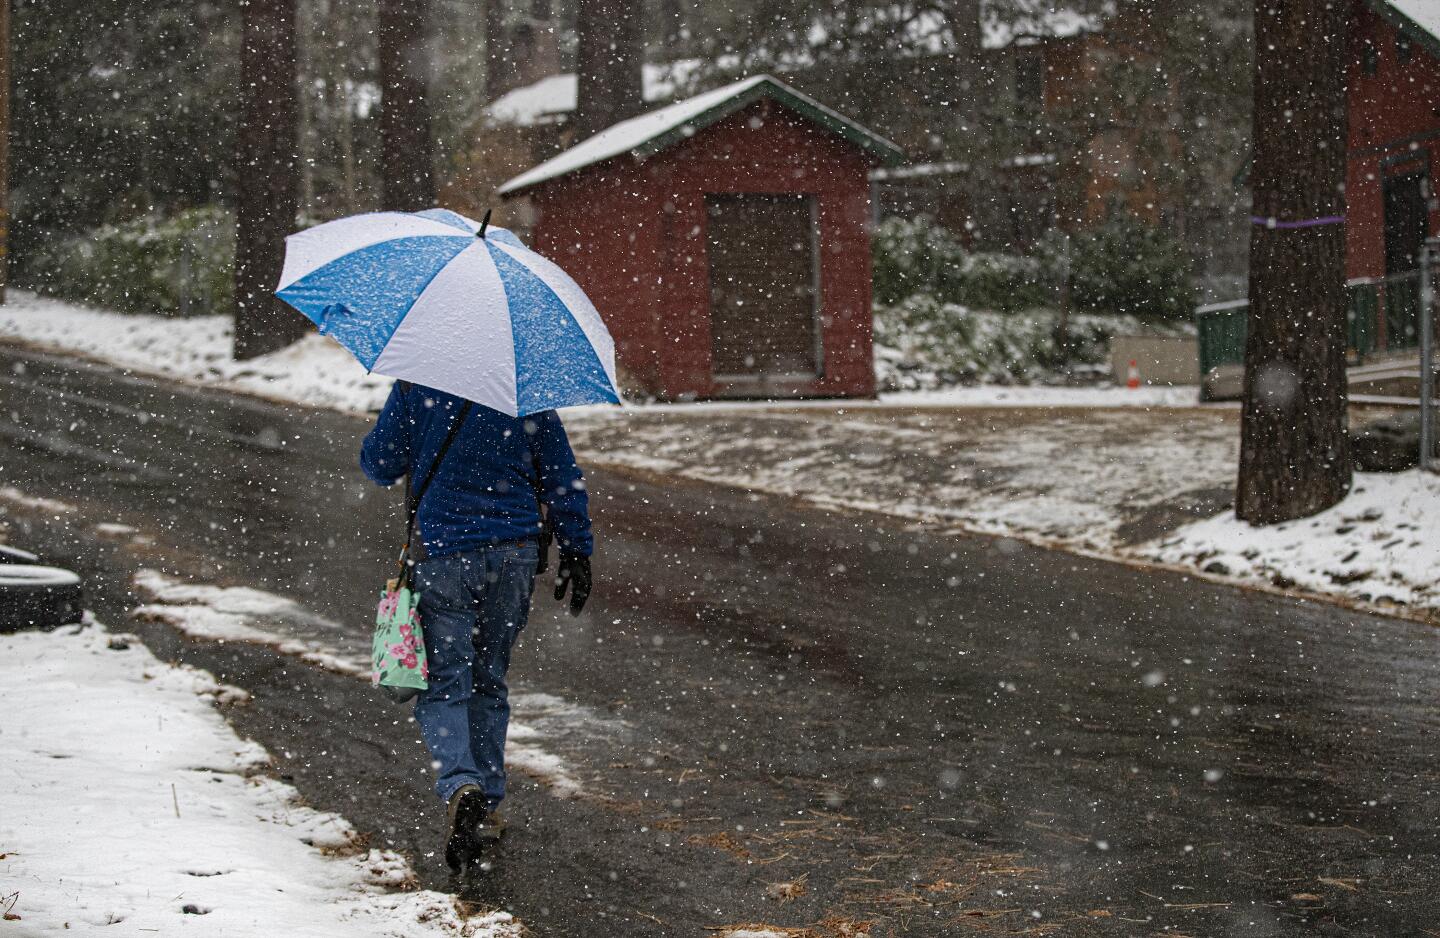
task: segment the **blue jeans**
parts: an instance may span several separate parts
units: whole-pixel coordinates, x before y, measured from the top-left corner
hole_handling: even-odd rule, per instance
[[[539,555],[534,542],[521,545],[510,544],[429,559],[416,564],[414,586],[421,591],[419,613],[429,665],[428,689],[420,694],[414,711],[423,739],[437,765],[436,793],[446,802],[464,784],[477,784],[493,809],[505,794],[504,751],[510,712],[506,679],[512,645],[526,623]]]

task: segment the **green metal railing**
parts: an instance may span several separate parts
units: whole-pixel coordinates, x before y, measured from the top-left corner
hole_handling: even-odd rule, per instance
[[[1413,349],[1419,345],[1420,276],[1418,270],[1381,278],[1363,278],[1347,282],[1347,359],[1356,364],[1377,353]],[[1200,373],[1202,377],[1218,366],[1243,364],[1249,300],[1236,300],[1198,307],[1196,311]]]
[[[1249,300],[1237,300],[1202,306],[1196,310],[1199,366],[1202,378],[1220,365],[1243,364]]]

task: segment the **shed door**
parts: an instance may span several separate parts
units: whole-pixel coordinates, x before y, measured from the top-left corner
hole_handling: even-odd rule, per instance
[[[811,196],[783,194],[707,194],[709,272],[711,291],[712,372],[719,378],[798,376],[812,378],[820,373],[816,308],[818,277],[814,204]]]

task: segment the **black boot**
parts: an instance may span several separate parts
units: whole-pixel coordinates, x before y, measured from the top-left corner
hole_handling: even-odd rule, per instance
[[[480,832],[486,824],[488,815],[485,797],[477,785],[464,785],[451,796],[448,809],[449,829],[445,852],[446,864],[454,871],[459,872],[478,859],[485,841]]]

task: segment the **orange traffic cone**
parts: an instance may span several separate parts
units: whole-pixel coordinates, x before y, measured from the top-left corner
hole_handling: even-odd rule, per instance
[[[1133,359],[1129,361],[1127,382],[1126,387],[1133,390],[1140,388],[1140,373],[1137,361]]]

